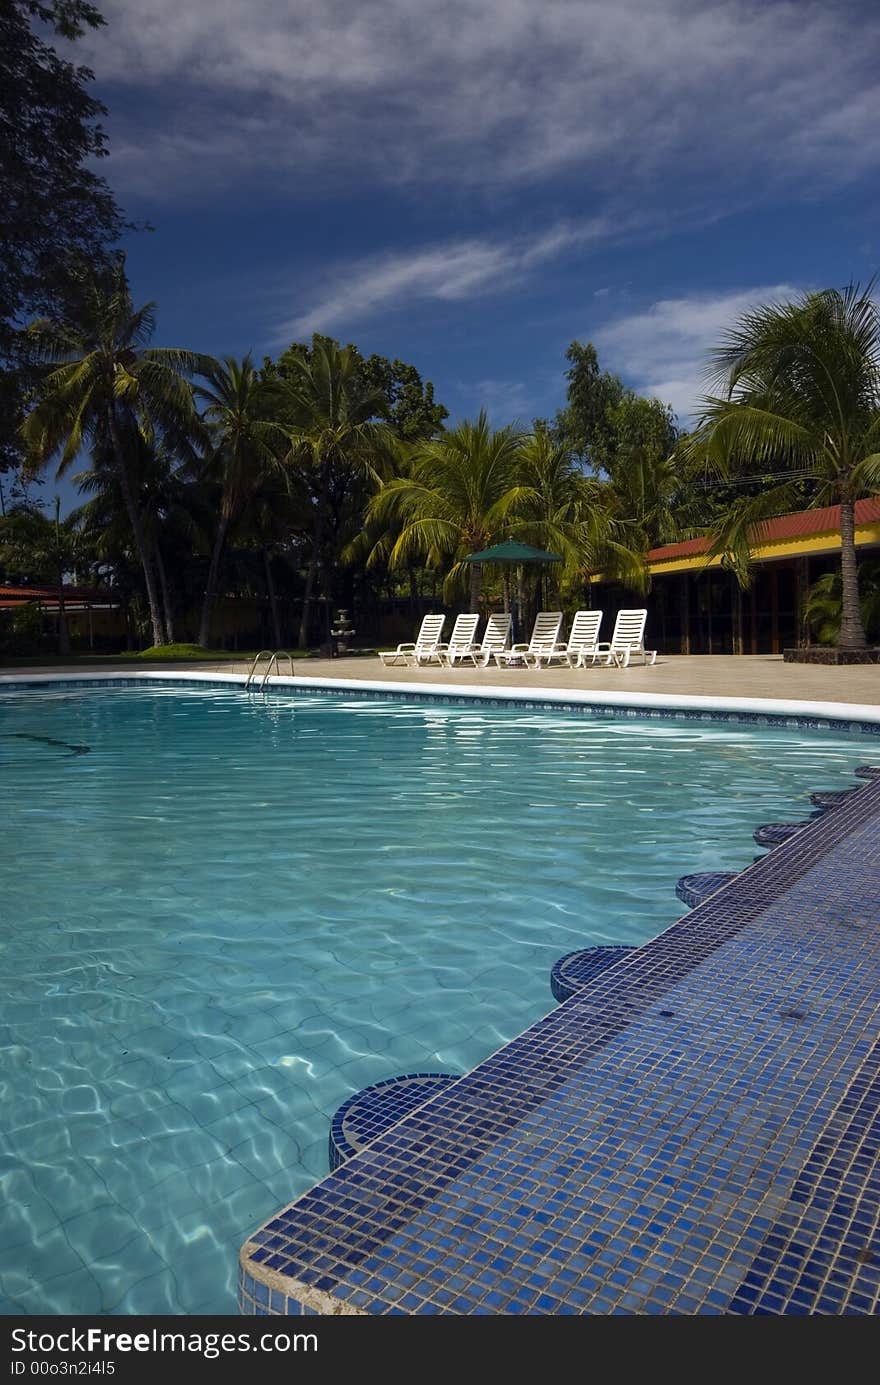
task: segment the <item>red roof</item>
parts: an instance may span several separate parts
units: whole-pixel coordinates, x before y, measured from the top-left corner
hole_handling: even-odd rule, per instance
[[[29,602],[49,603],[58,604],[59,590],[57,586],[49,587],[0,584],[0,608],[8,609],[17,607]],[[64,601],[72,603],[98,603],[105,604],[111,600],[110,593],[90,588],[65,584],[63,588]]]
[[[840,505],[791,513],[765,521],[756,527],[754,538],[757,543],[771,543],[805,536],[840,531]],[[647,556],[649,562],[658,562],[698,555],[707,551],[711,545],[711,540],[705,536],[677,543],[661,546],[650,550]],[[880,498],[870,498],[857,501],[855,507],[855,525],[863,525],[880,522]]]

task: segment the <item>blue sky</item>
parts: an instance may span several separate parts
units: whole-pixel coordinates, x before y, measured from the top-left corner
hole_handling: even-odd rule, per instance
[[[156,230],[129,238],[128,263],[135,297],[159,301],[159,341],[221,354],[273,353],[317,330],[417,365],[456,419],[486,406],[496,424],[552,413],[564,401],[564,351],[573,337],[596,342],[601,360],[637,389],[669,401],[685,424],[700,398],[705,353],[736,314],[757,300],[869,277],[880,267],[877,221],[878,27],[873,4],[800,0],[444,0],[149,0],[102,0],[108,27],[75,47],[96,72],[112,150],[102,167],[130,217],[150,220]]]

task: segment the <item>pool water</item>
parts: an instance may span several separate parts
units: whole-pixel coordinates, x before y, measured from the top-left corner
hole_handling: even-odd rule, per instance
[[[548,971],[560,953],[593,943],[647,941],[683,912],[673,888],[684,872],[746,867],[757,853],[750,833],[761,822],[807,816],[809,790],[851,786],[866,745],[859,736],[719,724],[598,719],[539,711],[245,693],[240,689],[34,690],[0,695],[0,750],[6,810],[5,848],[0,865],[0,1112],[0,1311],[7,1313],[232,1313],[237,1251],[249,1232],[326,1173],[328,1119],[353,1090],[399,1072],[438,1069],[463,1073],[552,1007]]]

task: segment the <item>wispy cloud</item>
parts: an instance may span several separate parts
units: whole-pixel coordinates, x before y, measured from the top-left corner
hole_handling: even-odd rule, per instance
[[[845,178],[877,165],[880,149],[873,135],[880,109],[876,80],[877,36],[859,0],[615,0],[450,0],[431,8],[418,0],[235,0],[115,0],[107,6],[109,26],[90,40],[89,58],[112,101],[116,173],[155,195],[181,196],[206,180],[232,188],[270,168],[277,185],[293,190],[304,175],[314,184],[378,181],[417,187],[433,182],[495,187],[540,180],[578,169],[598,192],[623,186],[634,196],[662,170],[697,180],[711,167],[725,171],[717,196],[734,201],[757,176],[794,185],[805,175]]]
[[[424,300],[455,301],[508,288],[538,266],[576,247],[582,247],[610,233],[610,226],[599,219],[579,225],[562,224],[531,237],[458,240],[366,261],[345,272],[331,272],[327,290],[308,308],[278,324],[276,335],[279,341],[339,327],[393,309],[405,302],[408,306]]]
[[[526,427],[535,411],[533,387],[521,381],[489,378],[459,385],[462,396],[472,402],[471,414],[484,408],[495,427],[513,422]]]
[[[610,321],[593,333],[602,360],[638,391],[671,404],[685,425],[699,408],[699,400],[708,392],[706,378],[707,358],[724,333],[740,315],[756,305],[790,300],[800,292],[795,286],[785,283],[711,294],[702,293],[680,298],[659,300],[643,310]]]

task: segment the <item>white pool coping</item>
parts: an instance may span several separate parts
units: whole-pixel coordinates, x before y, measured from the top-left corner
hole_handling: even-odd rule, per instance
[[[303,690],[393,694],[398,698],[418,700],[421,695],[455,700],[527,702],[536,704],[559,704],[637,708],[658,711],[696,711],[815,719],[852,724],[880,724],[880,705],[769,698],[720,697],[700,695],[581,691],[563,687],[540,688],[490,684],[478,687],[439,682],[413,684],[392,681],[272,675],[268,687]],[[5,686],[81,682],[180,682],[244,686],[248,675],[213,671],[143,670],[84,671],[0,674],[0,688]]]

